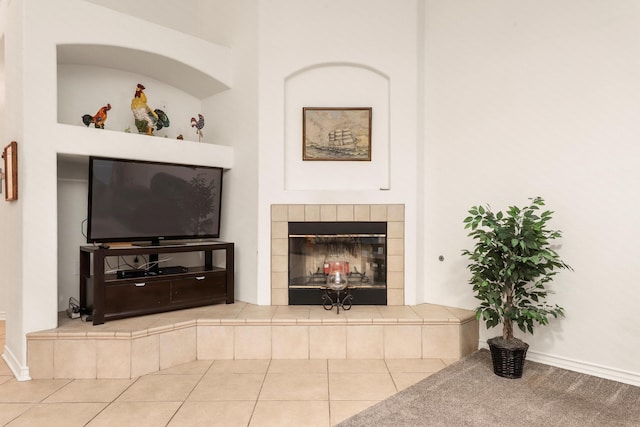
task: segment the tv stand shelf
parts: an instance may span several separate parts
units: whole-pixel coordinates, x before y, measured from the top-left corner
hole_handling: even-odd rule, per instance
[[[196,242],[198,243],[152,246],[116,246],[107,248],[98,246],[80,246],[80,309],[92,314],[94,326],[109,320],[220,303],[234,303],[234,244],[225,242]],[[109,257],[132,256],[143,256],[156,257],[161,254],[194,253],[203,252],[204,263],[200,266],[188,268],[172,274],[159,274],[156,269],[150,269],[148,274],[138,277],[119,278],[116,273],[105,273],[105,260]],[[213,254],[217,250],[225,253],[225,267],[213,266]]]

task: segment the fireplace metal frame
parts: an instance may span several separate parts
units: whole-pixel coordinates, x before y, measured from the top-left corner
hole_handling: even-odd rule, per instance
[[[387,267],[387,222],[377,221],[366,221],[356,222],[326,221],[322,222],[288,222],[289,244],[289,257],[291,253],[291,236],[312,235],[324,236],[339,235],[385,235],[384,263]],[[321,285],[305,287],[291,287],[291,268],[288,268],[288,295],[289,305],[322,305],[326,294],[326,287]],[[350,286],[350,302],[354,305],[387,305],[387,290],[386,276],[384,286],[369,287],[365,286]]]

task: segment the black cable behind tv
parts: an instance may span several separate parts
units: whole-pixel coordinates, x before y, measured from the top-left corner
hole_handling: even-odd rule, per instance
[[[166,275],[179,274],[188,272],[188,268],[181,266],[158,267],[155,264],[155,266],[145,270],[141,269],[119,270],[116,274],[117,278],[120,279],[132,278],[147,277],[159,275]]]

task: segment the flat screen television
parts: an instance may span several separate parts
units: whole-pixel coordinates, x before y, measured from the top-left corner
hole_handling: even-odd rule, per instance
[[[87,233],[87,242],[142,242],[156,245],[165,240],[218,238],[220,234],[220,223],[223,169],[218,167],[187,165],[91,156],[89,160],[89,175]]]

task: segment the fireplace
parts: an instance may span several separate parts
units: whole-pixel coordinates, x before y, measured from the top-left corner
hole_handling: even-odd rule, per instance
[[[271,305],[289,305],[289,223],[294,222],[324,223],[333,222],[386,222],[387,226],[386,241],[386,296],[387,305],[404,305],[405,297],[404,293],[405,285],[404,265],[405,227],[404,205],[398,204],[275,204],[271,206]]]
[[[312,305],[326,303],[327,299],[335,300],[329,279],[335,278],[335,274],[330,274],[336,271],[346,289],[350,305],[387,305],[387,222],[338,222],[288,222],[289,251],[288,256],[289,271],[288,285],[289,305]]]

